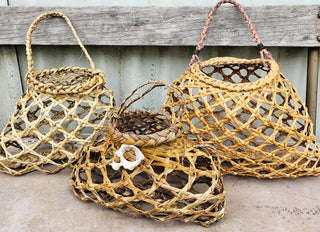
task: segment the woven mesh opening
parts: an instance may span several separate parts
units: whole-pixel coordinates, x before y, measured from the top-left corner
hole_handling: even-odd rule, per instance
[[[121,195],[125,197],[130,197],[134,195],[133,191],[129,188],[127,187],[119,187],[115,189],[115,193]]]
[[[151,175],[144,171],[134,176],[134,178],[132,180],[133,185],[141,190],[151,189],[150,188],[152,187],[153,183],[153,179]]]
[[[112,167],[108,165],[106,166],[107,176],[111,183],[118,183],[121,179],[121,171],[117,170],[117,171],[112,168]]]
[[[188,179],[190,177],[185,172],[178,170],[176,170],[171,172],[167,175],[167,179],[166,180],[169,185],[173,187],[181,189],[188,183]]]
[[[59,167],[60,166],[65,164],[69,162],[69,159],[67,157],[63,158],[62,159],[63,155],[60,155],[61,158],[59,159],[51,160],[50,163],[41,163],[39,166],[40,169],[45,170],[48,172],[50,172],[58,169]]]

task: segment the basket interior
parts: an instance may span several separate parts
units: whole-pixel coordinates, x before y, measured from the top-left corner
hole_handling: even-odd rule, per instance
[[[171,127],[171,124],[167,116],[149,111],[137,110],[130,110],[124,112],[122,116],[116,120],[116,129],[122,133],[126,133],[140,135],[147,135],[155,133]]]
[[[207,66],[203,67],[202,72],[206,75],[212,78],[223,81],[229,83],[237,84],[238,83],[245,83],[257,81],[267,75],[270,70],[270,68],[269,67],[265,67],[262,63],[250,63],[252,64],[244,63],[233,63],[229,64],[222,64]]]

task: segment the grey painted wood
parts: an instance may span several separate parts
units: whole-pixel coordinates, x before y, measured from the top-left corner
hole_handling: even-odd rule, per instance
[[[15,103],[18,100],[22,93],[22,89],[19,70],[18,61],[16,54],[16,46],[0,46],[0,131],[2,129],[13,112]],[[7,0],[0,0],[0,6],[7,6]]]
[[[0,46],[0,129],[1,131],[9,118],[12,114],[14,110],[15,102],[19,99],[22,94],[21,82],[16,54],[15,46]]]
[[[210,7],[215,4],[218,0],[215,1],[211,0],[203,0],[199,1],[191,0],[181,0],[177,1],[167,0],[141,0],[137,1],[131,0],[89,0],[54,0],[56,1],[48,0],[8,0],[12,6],[143,6],[141,7],[149,6],[162,6],[166,7],[171,6],[206,6]],[[254,6],[277,5],[312,5],[319,4],[319,0],[303,0],[305,1],[297,0],[255,0],[257,1],[249,0],[239,0],[238,2],[243,6]]]
[[[25,44],[25,32],[34,18],[41,13],[54,10],[64,12],[73,22],[84,44],[93,45],[154,45],[183,46],[196,44],[210,8],[206,7],[113,7],[102,6],[98,7],[0,7],[0,44]],[[320,20],[317,16],[320,5],[288,6],[268,6],[246,7],[246,11],[254,23],[263,43],[268,46],[320,46],[316,38],[320,33]],[[207,37],[206,45],[244,46],[255,46],[252,36],[241,14],[233,6],[223,6],[215,15]],[[34,44],[68,45],[76,43],[66,25],[63,28],[61,20],[54,19],[40,24],[38,31],[34,33]]]

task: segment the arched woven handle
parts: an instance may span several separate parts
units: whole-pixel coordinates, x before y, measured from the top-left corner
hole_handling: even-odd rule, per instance
[[[28,65],[28,72],[32,74],[34,73],[34,62],[32,56],[31,41],[32,43],[32,34],[35,30],[39,22],[45,19],[52,17],[60,17],[64,19],[71,30],[76,40],[84,53],[89,61],[91,66],[93,70],[95,69],[95,65],[93,61],[85,48],[79,38],[69,18],[62,13],[58,12],[49,12],[41,15],[36,18],[30,26],[27,32],[26,37],[26,50]]]
[[[166,82],[156,81],[148,81],[139,86],[131,92],[129,96],[127,96],[123,102],[121,104],[118,111],[118,115],[120,115],[121,116],[126,109],[135,102],[143,97],[155,88],[165,86],[169,87],[171,89],[180,95],[181,98],[183,98],[183,93],[177,88],[173,85],[165,83]],[[152,85],[150,84],[154,84],[141,94],[133,99],[131,101],[127,103],[127,102],[138,90],[147,85]],[[183,114],[184,109],[184,105],[181,105],[180,109],[181,113],[178,116],[178,120],[180,120]]]
[[[202,31],[200,40],[193,55],[189,64],[189,68],[196,60],[200,63],[199,57],[198,56],[200,51],[203,47],[204,39],[205,41],[207,31],[210,24],[212,20],[212,17],[215,12],[221,5],[225,3],[229,3],[235,5],[243,15],[246,21],[249,26],[250,31],[253,35],[258,48],[260,49],[260,53],[261,59],[264,65],[267,66],[267,65],[264,61],[264,56],[265,56],[271,60],[274,60],[271,53],[267,50],[261,42],[257,33],[254,28],[252,22],[241,5],[235,1],[231,0],[221,0],[214,6],[212,8],[208,16],[208,18],[204,26],[203,31]]]

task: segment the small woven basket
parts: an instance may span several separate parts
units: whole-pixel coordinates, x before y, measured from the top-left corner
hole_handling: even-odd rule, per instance
[[[114,106],[114,100],[112,91],[105,87],[105,77],[104,73],[96,68],[90,56],[78,37],[69,19],[61,13],[55,12],[49,12],[37,17],[31,25],[27,33],[26,39],[26,49],[28,64],[28,72],[26,76],[26,80],[28,88],[25,94],[20,98],[16,104],[14,113],[1,133],[0,142],[1,147],[0,152],[0,171],[15,175],[20,175],[35,170],[39,170],[46,173],[54,173],[69,165],[73,162],[78,159],[83,147],[88,145],[92,141],[107,127],[107,121]],[[91,64],[91,69],[75,67],[64,67],[56,69],[46,69],[35,72],[33,58],[32,60],[31,39],[32,32],[36,29],[39,22],[50,17],[60,17],[64,19],[70,28],[79,45]]]
[[[200,42],[190,64],[190,70],[184,73],[173,83],[187,96],[182,102],[177,99],[172,100],[172,91],[169,92],[167,101],[162,108],[171,113],[176,105],[187,104],[187,110],[181,120],[185,126],[185,133],[200,143],[214,145],[219,154],[222,164],[221,168],[224,174],[252,176],[263,178],[295,177],[320,174],[320,153],[313,130],[313,125],[304,102],[300,99],[295,88],[287,78],[279,71],[279,67],[270,54],[262,45],[256,33],[250,20],[240,5],[234,1],[223,0],[213,7],[210,13],[201,36]],[[232,3],[243,13],[258,46],[261,50],[261,59],[248,60],[229,57],[217,57],[203,62],[199,62],[198,54],[202,46],[206,33],[214,12],[223,3]],[[270,60],[263,60],[265,54]]]
[[[147,111],[124,111],[129,104],[124,107],[120,107],[119,114],[111,117],[109,125],[110,136],[90,147],[74,167],[70,181],[73,192],[82,200],[91,200],[127,214],[140,214],[147,217],[163,221],[170,219],[178,219],[186,222],[191,221],[206,226],[221,219],[225,213],[225,192],[220,169],[216,166],[214,157],[201,150],[193,147],[195,144],[188,140],[181,138],[181,126],[178,121],[170,120],[163,115]],[[132,169],[127,169],[124,164],[119,170],[114,169],[114,163],[119,163],[118,153],[123,145],[128,146],[134,145],[144,156],[143,161]],[[122,155],[132,162],[138,159],[129,149]],[[155,82],[154,86],[149,89],[163,85],[159,82]],[[140,99],[141,95],[131,102]]]
[[[185,109],[183,105],[176,107],[177,115],[171,115],[160,113],[156,113],[149,110],[125,110],[132,104],[143,97],[152,90],[157,87],[166,86],[172,89],[173,91],[174,98],[181,98],[181,93],[177,91],[174,87],[163,82],[157,81],[149,81],[136,88],[123,102],[120,107],[117,114],[110,115],[109,126],[110,134],[117,143],[139,146],[155,146],[163,143],[172,141],[182,135],[182,126],[179,121],[179,117]],[[139,89],[150,84],[154,84],[150,88],[140,95],[132,100],[127,105],[126,103]]]

